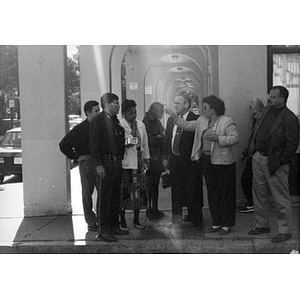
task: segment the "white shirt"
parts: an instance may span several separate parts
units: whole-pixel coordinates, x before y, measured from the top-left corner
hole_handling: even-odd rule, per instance
[[[174,125],[172,135],[172,139],[171,144],[173,149],[173,147],[174,140],[176,133],[177,129],[177,125]],[[189,111],[181,117],[184,118],[182,119],[186,120],[188,115],[190,111]]]

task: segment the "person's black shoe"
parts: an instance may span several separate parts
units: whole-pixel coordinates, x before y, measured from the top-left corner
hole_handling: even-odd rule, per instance
[[[216,227],[215,228],[213,227],[209,228],[206,232],[207,233],[215,233],[220,231],[222,227],[220,226]]]
[[[112,235],[127,235],[130,233],[127,231],[120,230],[119,228],[117,229],[116,229],[112,231]]]
[[[127,224],[125,219],[121,220],[121,221],[119,225],[119,229],[123,231],[128,231],[128,229]]]
[[[135,228],[140,229],[144,228],[143,227],[139,221],[137,220],[133,220],[133,224]]]
[[[272,238],[271,241],[274,243],[279,243],[284,242],[290,239],[291,239],[292,235],[290,234],[278,234],[278,235]]]
[[[97,231],[98,229],[98,228],[97,224],[93,224],[95,225],[88,225],[88,231]]]
[[[268,233],[270,232],[270,228],[269,227],[265,227],[259,228],[260,227],[255,227],[255,228],[249,231],[248,234],[251,235],[258,235]]]
[[[106,242],[116,242],[117,240],[118,239],[114,236],[110,234],[99,234],[95,237]]]
[[[151,212],[149,216],[150,221],[152,219],[160,219],[166,216],[165,215],[165,214],[157,210],[157,211],[155,210]]]

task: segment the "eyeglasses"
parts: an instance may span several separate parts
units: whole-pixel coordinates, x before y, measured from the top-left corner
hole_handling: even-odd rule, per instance
[[[276,96],[269,94],[266,95],[268,100],[269,98],[270,100],[273,99],[277,98],[280,96]]]
[[[109,104],[115,106],[120,107],[120,104],[118,103],[111,103]]]

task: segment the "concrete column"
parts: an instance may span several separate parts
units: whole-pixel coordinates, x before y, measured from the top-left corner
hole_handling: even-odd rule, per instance
[[[24,216],[35,216],[68,214],[72,212],[70,194],[70,181],[69,164],[66,158],[59,150],[58,144],[67,131],[68,124],[66,116],[65,93],[65,68],[66,50],[64,46],[19,46],[19,74],[22,136],[24,203]]]
[[[84,45],[79,47],[80,59],[80,75],[81,97],[81,105],[82,117],[85,118],[84,110],[83,109],[85,103],[90,100],[97,100],[100,104],[100,98],[104,93],[109,92],[109,60],[112,48],[112,46],[102,46]]]

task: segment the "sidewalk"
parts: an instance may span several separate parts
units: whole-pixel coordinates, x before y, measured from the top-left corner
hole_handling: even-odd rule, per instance
[[[141,220],[145,224],[142,230],[133,228],[132,221],[133,213],[126,214],[130,234],[126,236],[119,236],[117,243],[106,243],[95,238],[96,233],[87,231],[83,215],[43,217],[19,218],[0,218],[0,253],[119,253],[212,253],[289,253],[293,250],[299,251],[299,208],[293,208],[294,223],[292,240],[279,244],[275,244],[270,241],[270,237],[277,234],[276,224],[273,212],[271,218],[271,234],[265,234],[255,237],[250,236],[246,233],[253,227],[253,214],[237,214],[237,222],[231,233],[221,237],[216,234],[203,234],[188,224],[176,229],[170,227],[170,211],[165,211],[166,217],[161,220],[150,221],[142,217],[146,214],[141,212]],[[209,210],[205,207],[204,212],[205,228],[210,226]]]
[[[97,232],[88,232],[82,211],[80,197],[74,200],[72,195],[73,214],[68,216],[53,216],[24,218],[20,204],[23,200],[22,195],[22,183],[1,184],[5,191],[0,191],[0,253],[126,253],[134,253],[138,254],[147,253],[233,253],[238,254],[249,253],[289,253],[293,250],[300,251],[300,209],[299,205],[293,205],[293,216],[292,239],[283,243],[275,244],[271,242],[271,238],[277,234],[276,213],[272,208],[270,221],[271,233],[257,236],[248,236],[248,231],[254,227],[254,213],[242,214],[236,211],[236,225],[230,234],[221,237],[216,234],[203,233],[196,229],[189,223],[184,223],[181,229],[171,227],[170,194],[169,189],[160,191],[160,210],[166,214],[162,220],[147,220],[143,210],[140,215],[140,221],[144,224],[144,229],[135,229],[132,224],[133,216],[132,212],[125,213],[130,235],[124,236],[119,236],[117,243],[107,243],[95,238]],[[208,208],[203,209],[205,230],[211,226],[211,220]],[[81,195],[77,191],[73,191],[77,195]]]

